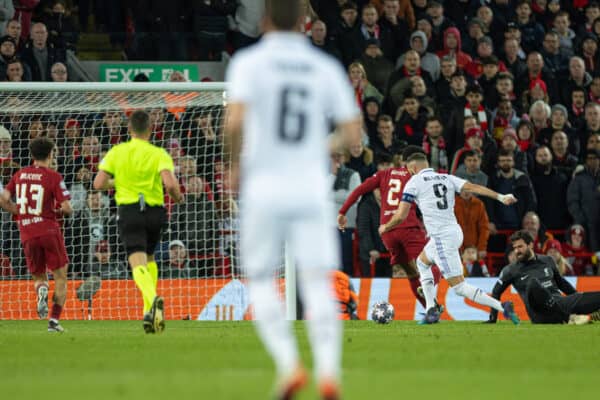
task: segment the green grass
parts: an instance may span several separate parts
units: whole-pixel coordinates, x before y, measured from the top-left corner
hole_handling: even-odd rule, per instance
[[[140,322],[65,321],[66,334],[48,334],[44,321],[0,321],[0,391],[2,399],[128,399],[267,399],[274,376],[272,365],[248,322],[206,323],[191,321],[170,321],[163,335],[143,335]],[[536,326],[526,323],[516,328],[505,321],[492,326],[474,322],[444,322],[434,326],[418,326],[411,322],[396,322],[387,326],[378,326],[369,321],[346,322],[344,338],[344,399],[385,399],[572,399],[595,398],[600,370],[600,324],[585,326]],[[303,357],[310,366],[310,356],[303,322],[296,324]],[[317,398],[312,384],[299,398],[305,400]]]

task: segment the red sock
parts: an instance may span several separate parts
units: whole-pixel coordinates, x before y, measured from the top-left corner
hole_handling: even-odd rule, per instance
[[[425,299],[419,295],[418,291],[417,290],[421,285],[419,278],[409,278],[409,281],[412,292],[415,297],[425,309],[426,306]]]
[[[62,311],[63,306],[62,306],[55,303],[52,305],[51,314],[51,319],[59,320],[60,319],[60,315]]]
[[[442,275],[440,270],[438,266],[436,265],[432,265],[431,269],[434,279],[434,285],[438,285],[438,284],[441,279]]]
[[[39,283],[36,283],[34,287],[35,292],[37,293],[40,287],[46,287],[48,289],[49,287],[47,282],[43,282]]]

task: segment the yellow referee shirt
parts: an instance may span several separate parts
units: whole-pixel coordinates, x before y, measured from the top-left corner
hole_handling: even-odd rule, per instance
[[[125,205],[139,203],[139,193],[144,195],[146,204],[150,206],[160,206],[164,204],[164,197],[162,180],[160,174],[162,170],[174,171],[174,164],[172,159],[165,149],[155,146],[147,141],[133,138],[130,141],[116,145],[108,152],[99,165],[99,169],[113,175],[116,193],[115,198],[117,205]]]

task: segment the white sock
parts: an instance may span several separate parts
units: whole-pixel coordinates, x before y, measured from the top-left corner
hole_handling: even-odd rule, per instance
[[[292,332],[290,321],[286,321],[284,307],[279,297],[275,281],[269,276],[253,278],[248,280],[248,285],[250,300],[254,308],[255,324],[259,335],[275,363],[278,376],[286,376],[298,366],[299,362],[298,352],[296,342]]]
[[[436,289],[434,283],[434,279],[433,274],[431,270],[431,266],[428,266],[424,263],[418,258],[416,262],[420,275],[420,279],[421,285],[425,299],[426,303],[426,309],[428,310],[433,307],[435,307]]]
[[[313,268],[305,269],[299,268],[299,277],[300,289],[306,310],[308,334],[313,354],[315,375],[317,380],[328,379],[339,380],[340,376],[342,344],[342,324],[337,315],[337,305],[334,299],[334,294],[328,268],[318,269]]]
[[[503,310],[502,304],[497,300],[493,298],[488,295],[482,290],[471,285],[464,281],[453,287],[456,294],[462,296],[482,305],[488,306],[502,312]]]

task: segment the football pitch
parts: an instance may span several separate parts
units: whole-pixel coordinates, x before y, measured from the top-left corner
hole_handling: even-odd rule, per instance
[[[47,334],[45,321],[0,321],[0,392],[3,399],[17,400],[24,399],[268,399],[275,371],[249,322],[218,322],[168,321],[167,330],[162,335],[144,335],[140,322],[96,321],[67,321],[63,323],[68,332],[64,334]],[[389,325],[377,325],[370,321],[345,322],[343,389],[343,399],[442,399],[563,399],[596,398],[600,368],[600,324],[581,326],[556,325],[552,326],[532,325],[526,322],[517,327],[504,321],[492,326],[476,322],[444,322],[431,326],[418,326],[413,322],[395,322]],[[311,365],[304,322],[297,322],[294,327],[299,335],[303,359]],[[313,381],[298,399],[317,399]]]

